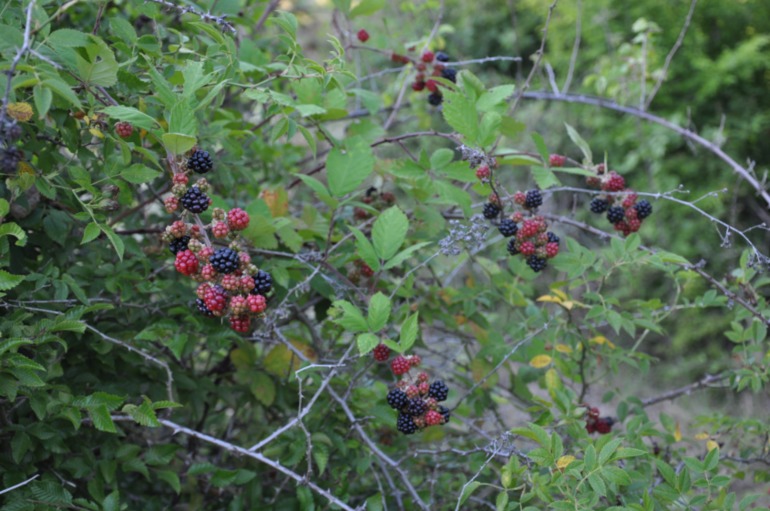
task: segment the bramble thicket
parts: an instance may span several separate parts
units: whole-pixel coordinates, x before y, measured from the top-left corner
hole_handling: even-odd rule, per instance
[[[770,69],[770,4],[761,0],[637,1],[627,5],[609,0],[436,0],[406,1],[364,0],[164,0],[97,2],[8,1],[0,11],[0,441],[0,510],[245,509],[743,510],[770,506],[768,297]]]

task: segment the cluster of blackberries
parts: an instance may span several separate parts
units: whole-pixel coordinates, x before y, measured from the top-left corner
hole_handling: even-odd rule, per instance
[[[589,205],[590,211],[597,214],[606,213],[607,220],[614,226],[615,230],[620,231],[626,236],[639,230],[643,220],[651,215],[653,211],[652,205],[646,200],[638,200],[637,194],[632,190],[626,187],[624,178],[614,171],[605,172],[605,166],[601,164],[596,167],[597,176],[587,177],[587,185],[609,192],[616,192],[605,195],[594,197]]]
[[[436,425],[443,425],[449,422],[450,416],[450,410],[446,407],[439,404],[447,399],[449,390],[446,384],[439,379],[428,384],[428,375],[421,372],[413,383],[406,380],[401,380],[396,387],[388,392],[387,401],[390,407],[399,412],[397,420],[397,428],[399,432],[408,435],[413,434],[424,428]]]
[[[536,216],[524,217],[524,212],[518,211],[508,217],[501,219],[497,225],[499,231],[504,237],[509,238],[507,249],[510,255],[521,255],[526,258],[527,265],[536,273],[544,270],[547,266],[547,260],[556,256],[559,252],[560,238],[552,232],[547,231],[548,224],[542,216]],[[542,193],[536,189],[514,194],[514,202],[531,213],[543,204]],[[483,206],[483,216],[490,220],[494,220],[502,213],[497,196],[493,198]]]
[[[585,405],[587,407],[586,416],[586,429],[588,433],[592,433],[597,432],[601,434],[606,434],[610,433],[615,422],[612,417],[600,417],[598,408]]]
[[[432,78],[436,77],[440,77],[456,84],[457,70],[446,66],[446,62],[449,62],[449,56],[443,52],[434,53],[428,50],[421,55],[420,60],[416,65],[418,72],[412,85],[412,89],[416,91],[422,91],[427,89],[430,93],[428,97],[428,102],[430,105],[437,106],[441,104],[443,100],[443,96],[439,89],[439,82]],[[431,67],[430,74],[426,75],[429,64]]]

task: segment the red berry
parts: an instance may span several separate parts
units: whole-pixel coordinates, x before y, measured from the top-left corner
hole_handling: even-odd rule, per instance
[[[476,177],[482,181],[487,181],[489,178],[491,173],[489,167],[486,165],[480,165],[476,170]]]
[[[521,243],[519,250],[520,253],[525,256],[529,256],[535,254],[536,250],[536,249],[535,245],[531,242],[528,241]]]
[[[426,381],[418,384],[418,389],[421,395],[426,395],[428,394],[430,390],[430,386],[428,382]]]
[[[611,171],[608,175],[602,186],[602,190],[617,192],[621,191],[625,189],[625,181],[623,177],[618,174],[614,171]]]
[[[546,257],[548,258],[552,258],[556,256],[558,254],[559,250],[559,244],[554,242],[550,242],[552,243],[547,243],[545,246]]]
[[[366,277],[371,277],[375,274],[374,273],[373,269],[367,264],[362,262],[360,266],[361,274]]]
[[[373,356],[376,361],[380,362],[384,362],[388,360],[390,356],[390,349],[385,345],[381,343],[376,346],[373,351]]]
[[[604,417],[597,420],[595,426],[596,431],[601,434],[607,434],[611,432],[612,426],[614,422],[612,418],[608,417]]]
[[[253,277],[249,275],[244,275],[239,278],[240,289],[244,292],[248,293],[255,287],[255,283]]]
[[[227,236],[229,232],[229,229],[227,224],[223,222],[218,222],[213,225],[212,232],[215,238],[223,238]]]
[[[516,212],[511,215],[511,218],[514,222],[519,223],[523,221],[524,216],[522,212]]]
[[[211,285],[207,283],[203,283],[198,286],[196,290],[196,294],[198,298],[203,299],[204,299],[206,293],[210,290],[211,286]]]
[[[630,219],[627,221],[629,229],[632,232],[636,232],[640,229],[641,225],[641,221],[640,220],[635,218],[636,219]]]
[[[365,29],[360,29],[357,34],[357,38],[363,43],[365,43],[369,38],[370,37],[368,33]]]
[[[515,203],[520,205],[524,205],[526,201],[526,195],[524,192],[518,191],[514,194],[514,201]]]
[[[180,238],[187,235],[187,226],[184,222],[180,221],[174,221],[168,229],[171,234],[176,238]]]
[[[421,59],[423,62],[428,63],[432,62],[434,59],[434,53],[428,50],[422,54]]]
[[[231,298],[229,306],[231,314],[236,315],[240,315],[246,312],[248,308],[247,304],[247,300],[244,296],[240,295],[236,295]]]
[[[241,315],[239,316],[230,316],[229,320],[231,328],[235,331],[241,333],[248,333],[250,325],[250,316]]]
[[[417,367],[422,364],[421,363],[421,357],[418,355],[410,355],[407,359],[410,365],[410,367]]]
[[[415,91],[421,91],[425,89],[426,83],[423,81],[416,81],[412,83],[412,89]]]
[[[247,228],[250,220],[249,215],[245,211],[240,208],[234,208],[227,213],[227,223],[230,228],[234,230],[242,230]]]
[[[130,123],[126,122],[119,122],[115,124],[115,131],[120,137],[125,139],[130,137],[133,132],[133,127]]]
[[[604,174],[606,167],[604,163],[601,163],[596,166],[596,170],[599,175]]]
[[[177,253],[175,261],[175,267],[178,272],[184,274],[182,275],[190,276],[198,272],[199,264],[198,259],[192,251],[188,250],[184,250]]]
[[[623,207],[626,208],[631,208],[636,204],[638,197],[636,193],[632,191],[625,197],[622,203]]]
[[[432,80],[428,80],[426,83],[426,88],[430,91],[435,93],[438,89],[438,84],[436,81]]]
[[[173,184],[179,184],[184,185],[188,184],[189,180],[188,176],[186,174],[182,173],[177,173],[173,175]]]
[[[553,167],[563,167],[566,162],[566,157],[561,155],[555,154],[551,154],[549,157],[549,165]]]
[[[164,204],[166,212],[170,214],[174,212],[178,209],[179,205],[179,199],[173,195],[164,199]]]
[[[417,381],[420,383],[427,382],[429,379],[428,373],[422,372],[417,375]]]
[[[250,295],[246,298],[248,307],[251,312],[256,314],[261,313],[265,310],[267,305],[265,297],[261,295]]]
[[[227,304],[227,298],[224,289],[220,286],[211,286],[204,294],[203,300],[207,308],[213,312],[219,312],[224,310]]]
[[[223,288],[229,291],[237,291],[240,287],[240,281],[239,277],[238,277],[233,274],[228,274],[222,277],[221,284]]]
[[[594,188],[598,188],[601,186],[601,182],[600,178],[596,177],[586,177],[586,182],[588,186]]]
[[[201,270],[201,277],[205,280],[214,280],[214,277],[215,279],[217,273],[213,266],[209,264],[205,264]]]
[[[396,63],[400,63],[405,64],[409,62],[409,58],[405,56],[398,54],[394,52],[394,53],[391,54],[391,61],[395,62]]]
[[[419,390],[417,386],[413,385],[408,385],[405,390],[405,392],[410,399],[411,399],[415,398],[419,396]]]
[[[399,355],[391,361],[391,369],[395,375],[400,375],[404,374],[408,372],[410,368],[410,363],[404,356]]]
[[[198,254],[199,258],[200,261],[204,262],[208,262],[209,259],[214,252],[213,248],[209,246],[207,246],[200,250]]]
[[[518,233],[522,238],[526,238],[534,236],[539,232],[540,227],[540,223],[533,219],[523,221]]]
[[[425,421],[426,425],[430,426],[443,424],[444,420],[442,415],[438,411],[430,410],[425,415]]]

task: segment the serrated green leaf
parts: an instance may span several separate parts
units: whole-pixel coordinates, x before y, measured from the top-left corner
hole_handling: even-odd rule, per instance
[[[100,226],[95,222],[90,222],[84,230],[83,236],[81,241],[81,245],[89,242],[98,237],[101,232]]]
[[[383,269],[388,270],[398,266],[415,252],[421,248],[431,244],[430,242],[421,242],[423,243],[418,243],[407,248],[397,254],[392,258],[384,265]]]
[[[117,430],[107,407],[103,405],[87,408],[87,412],[94,426],[98,430],[113,433],[117,433]]]
[[[445,120],[453,129],[467,138],[469,144],[475,144],[477,140],[479,131],[478,116],[474,103],[460,91],[445,91],[442,112]]]
[[[335,147],[329,154],[326,162],[328,186],[333,195],[342,197],[353,191],[364,182],[374,169],[374,158],[370,146],[359,139],[348,143],[348,148],[344,151]]]
[[[7,236],[14,236],[17,240],[15,244],[17,246],[25,246],[27,239],[27,235],[24,231],[19,225],[14,222],[8,222],[0,225],[0,238]]]
[[[375,335],[371,333],[363,333],[358,336],[356,340],[360,355],[364,355],[368,353],[374,349],[379,343],[379,338]]]
[[[354,305],[349,302],[342,300],[338,300],[333,303],[334,307],[341,310],[343,314],[341,317],[334,318],[333,321],[352,333],[360,332],[368,330],[368,325],[366,320],[360,310]]]
[[[381,213],[375,222],[372,229],[372,241],[375,252],[381,260],[386,261],[393,257],[404,243],[409,226],[409,222],[406,216],[396,205]]]
[[[168,132],[189,136],[194,138],[197,130],[197,123],[195,118],[194,111],[187,100],[181,100],[170,110]]]
[[[574,128],[567,123],[564,124],[566,128],[569,136],[572,141],[577,145],[583,154],[585,159],[585,163],[588,164],[592,163],[592,153],[589,145],[580,135]]]
[[[554,186],[559,186],[561,183],[554,173],[552,172],[550,168],[542,167],[533,167],[531,170],[533,178],[539,188],[544,190]]]
[[[178,494],[179,494],[181,490],[181,486],[179,477],[175,471],[171,470],[158,470],[153,473],[161,480],[165,482]]]
[[[486,112],[495,107],[505,102],[506,99],[513,95],[515,90],[515,86],[511,84],[507,85],[503,85],[492,88],[482,94],[476,102],[476,108],[481,112]]]
[[[384,8],[387,4],[387,0],[363,0],[351,10],[349,17],[352,18],[359,16],[366,16],[371,15],[375,13]]]
[[[618,438],[614,438],[607,442],[601,449],[598,456],[598,465],[604,465],[608,461],[619,446],[622,442],[622,440]]]
[[[302,174],[298,174],[297,177],[299,179],[316,193],[317,196],[327,205],[331,208],[336,208],[338,204],[337,200],[333,198],[325,186],[318,180],[310,176]]]
[[[105,233],[113,246],[120,260],[122,261],[125,247],[123,242],[121,238],[113,231],[111,227],[105,225],[101,228]]]
[[[391,300],[381,292],[378,292],[371,298],[368,310],[367,321],[369,328],[372,332],[377,332],[383,328],[384,328],[389,318],[391,310]]]
[[[196,143],[196,138],[191,136],[180,133],[166,133],[162,135],[163,144],[167,151],[174,155],[181,155],[193,148]]]
[[[137,127],[150,131],[159,127],[155,119],[135,108],[124,106],[110,106],[102,109],[101,112],[114,119],[121,121],[128,122]]]
[[[480,482],[476,481],[472,481],[465,486],[462,492],[460,499],[460,505],[464,504],[472,494],[481,484]]]
[[[419,313],[417,312],[408,317],[401,327],[399,343],[404,351],[408,351],[413,345],[417,339],[419,328]]]
[[[17,286],[24,280],[24,276],[15,275],[11,274],[4,270],[0,270],[0,291],[6,291],[11,289]]]
[[[158,427],[161,425],[158,420],[151,403],[146,397],[140,405],[128,408],[128,404],[124,409],[124,413],[126,412],[140,425],[148,427]]]
[[[356,239],[356,249],[358,254],[365,263],[371,267],[373,271],[377,272],[380,268],[380,260],[378,257],[372,244],[360,230],[351,227],[351,231]]]
[[[86,327],[85,323],[78,320],[64,319],[57,319],[48,329],[49,332],[57,332],[66,331],[70,332],[83,333]]]

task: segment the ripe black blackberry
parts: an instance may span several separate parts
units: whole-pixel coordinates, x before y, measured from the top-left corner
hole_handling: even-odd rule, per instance
[[[397,427],[398,431],[404,434],[409,435],[414,434],[418,429],[411,416],[403,413],[399,415],[397,421]]]
[[[600,197],[595,197],[590,204],[590,209],[593,213],[600,214],[608,210],[609,204],[608,200]]]
[[[441,380],[436,380],[430,384],[429,391],[429,396],[435,399],[440,402],[446,400],[448,395],[449,390],[447,385]]]
[[[251,292],[251,294],[256,294],[265,295],[271,291],[272,285],[272,278],[270,274],[260,269],[253,277],[255,283],[255,287]]]
[[[238,268],[240,260],[237,253],[233,250],[229,248],[221,248],[216,250],[210,259],[210,263],[216,271],[223,274],[227,274],[235,272]]]
[[[493,219],[499,215],[501,210],[497,204],[489,202],[484,205],[483,210],[483,216],[487,219]]]
[[[535,272],[539,272],[546,268],[547,264],[546,259],[533,255],[527,258],[527,263],[530,268]]]
[[[625,211],[623,207],[619,206],[610,207],[607,213],[607,218],[610,223],[616,224],[624,220],[625,216]]]
[[[651,215],[653,211],[652,206],[649,201],[645,200],[640,200],[634,207],[637,212],[637,217],[641,220],[646,218]]]
[[[444,52],[440,51],[435,54],[435,59],[440,62],[448,62],[449,60],[449,56]]]
[[[516,246],[516,240],[517,239],[514,238],[510,239],[507,245],[507,249],[510,255],[517,255],[519,252]]]
[[[208,173],[213,167],[213,161],[208,151],[197,150],[188,158],[187,167],[197,173],[204,174]]]
[[[197,298],[195,303],[199,312],[203,315],[209,317],[213,317],[214,313],[205,305],[204,300]]]
[[[428,103],[433,106],[438,106],[442,104],[443,98],[442,94],[437,92],[432,92],[428,97]]]
[[[18,164],[21,160],[23,156],[20,150],[14,148],[10,148],[3,151],[0,157],[0,166],[4,172],[12,172],[16,171]]]
[[[439,406],[438,410],[440,414],[444,417],[444,422],[445,424],[449,422],[451,416],[450,411],[448,408],[442,405],[443,406]]]
[[[394,409],[400,411],[406,407],[409,403],[409,399],[406,393],[402,390],[397,388],[391,390],[387,395],[387,401],[389,405]]]
[[[543,202],[543,198],[541,192],[538,190],[530,190],[526,192],[525,204],[523,205],[528,209],[533,209],[541,206]]]
[[[187,250],[189,241],[190,241],[190,236],[185,236],[172,240],[169,244],[169,249],[172,254],[176,255],[179,251]]]
[[[407,412],[410,415],[415,416],[419,416],[423,414],[427,411],[427,406],[421,397],[417,397],[410,400]]]
[[[442,70],[441,75],[444,78],[454,83],[456,83],[456,79],[457,71],[458,70],[450,68],[446,68]]]
[[[510,237],[516,235],[518,231],[518,227],[517,223],[512,220],[513,219],[506,219],[502,220],[498,226],[498,228],[501,234],[506,237]]]
[[[198,186],[193,186],[185,192],[180,202],[185,209],[195,214],[199,214],[208,209],[209,205],[209,199],[207,195],[200,190]]]
[[[545,234],[547,234],[547,238],[549,243],[560,243],[560,238],[554,233],[549,231]]]

